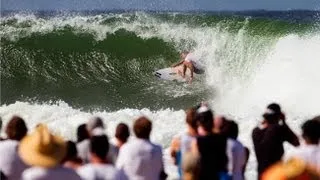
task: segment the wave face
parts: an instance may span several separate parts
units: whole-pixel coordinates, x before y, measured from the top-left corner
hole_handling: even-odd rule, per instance
[[[217,81],[230,81],[235,77],[245,79],[250,76],[257,66],[266,60],[279,40],[290,35],[299,38],[312,38],[316,26],[314,22],[302,23],[297,23],[248,17],[198,14],[199,15],[173,13],[165,14],[132,13],[112,14],[57,14],[11,13],[1,18],[1,51],[2,103],[11,103],[17,100],[25,100],[30,99],[42,102],[50,100],[62,100],[74,106],[83,108],[102,107],[111,110],[115,110],[128,107],[141,109],[145,107],[156,109],[170,107],[176,109],[184,108],[208,97],[215,98]],[[152,76],[152,71],[169,66],[178,59],[180,50],[190,49],[194,51],[208,67],[206,75],[210,82],[197,82],[195,86],[188,86],[174,83],[160,82]]]
[[[47,123],[52,130],[66,137],[74,139],[76,127],[93,115],[101,116],[106,122],[108,135],[113,136],[115,126],[120,122],[126,122],[131,126],[134,118],[145,114],[153,120],[155,129],[151,139],[167,148],[173,135],[184,130],[183,124],[185,115],[182,110],[202,100],[209,101],[217,114],[224,114],[236,120],[240,128],[240,140],[252,150],[251,133],[266,105],[273,101],[279,102],[287,113],[288,123],[297,133],[303,120],[319,113],[320,87],[320,75],[318,71],[320,66],[320,29],[318,12],[263,12],[231,13],[227,14],[213,13],[185,14],[177,13],[23,13],[12,12],[2,16],[0,23],[1,47],[1,100],[0,115],[6,123],[14,113],[26,119],[30,128],[41,122]],[[154,70],[166,67],[178,60],[179,52],[186,49],[193,50],[205,65],[206,74],[191,85],[160,81],[151,75]],[[246,175],[249,179],[256,176],[256,164],[254,153],[251,153]],[[165,159],[166,169],[171,178],[177,177],[176,170],[170,161],[168,150],[166,150]],[[285,147],[289,152],[291,147]]]

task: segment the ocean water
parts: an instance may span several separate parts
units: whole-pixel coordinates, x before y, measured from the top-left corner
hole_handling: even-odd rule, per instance
[[[281,104],[287,116],[289,124],[298,134],[300,125],[308,118],[320,113],[320,75],[318,71],[320,67],[320,12],[312,11],[290,11],[276,12],[260,11],[238,12],[112,12],[95,11],[91,12],[2,12],[0,24],[1,49],[1,100],[0,115],[6,123],[13,114],[19,115],[27,120],[28,126],[32,129],[38,122],[44,122],[55,132],[65,137],[75,139],[76,126],[85,122],[93,115],[102,116],[107,126],[107,132],[111,137],[118,122],[125,122],[131,126],[134,119],[144,114],[153,120],[154,124],[152,139],[164,147],[166,169],[172,180],[178,175],[168,155],[168,146],[173,135],[184,131],[184,109],[203,101],[209,102],[216,114],[223,114],[237,121],[240,127],[240,140],[252,150],[251,131],[258,123],[267,104],[271,102],[277,102]],[[160,81],[151,74],[155,70],[167,67],[178,60],[180,50],[192,50],[206,66],[206,74],[191,84]],[[252,151],[246,174],[249,179],[254,179],[256,166],[254,151]],[[287,150],[292,151],[289,145]]]

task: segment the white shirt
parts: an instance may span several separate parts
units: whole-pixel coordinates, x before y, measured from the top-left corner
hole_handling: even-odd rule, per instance
[[[58,167],[50,168],[36,167],[32,167],[28,169],[25,170],[22,175],[22,180],[57,180],[61,179],[72,180],[81,180],[80,176],[73,170],[68,168],[65,168],[61,166],[56,166]]]
[[[304,145],[297,148],[295,153],[293,153],[291,157],[294,157],[299,158],[306,162],[308,164],[315,168],[320,172],[320,146],[316,145]]]
[[[227,143],[227,147],[228,165],[228,173],[231,175],[233,180],[242,180],[244,179],[243,174],[242,172],[245,164],[246,159],[246,155],[244,146],[237,140],[229,138],[228,137]]]
[[[89,148],[90,144],[90,140],[88,139],[86,139],[82,141],[78,143],[77,142],[77,146],[78,156],[84,161],[82,162],[87,163],[89,162],[90,146]]]
[[[180,150],[181,148],[181,153],[182,155],[187,152],[191,151],[191,145],[192,141],[196,138],[192,136],[187,133],[183,133],[185,134],[181,135],[180,139],[181,141],[181,145]]]
[[[111,165],[107,164],[87,164],[87,165],[80,167],[77,171],[83,180],[126,180],[127,178],[123,172],[121,172]]]
[[[22,173],[28,166],[23,163],[17,152],[17,149],[19,142],[15,140],[3,140],[5,141],[0,141],[0,169],[8,179],[20,179],[20,177]]]
[[[130,180],[159,180],[161,170],[163,169],[162,150],[160,146],[154,144],[147,140],[135,138],[123,145],[120,149],[116,165],[117,168],[124,171],[127,176]]]

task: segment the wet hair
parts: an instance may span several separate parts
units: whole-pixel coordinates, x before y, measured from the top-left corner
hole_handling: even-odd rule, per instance
[[[62,162],[77,160],[78,154],[77,147],[76,149],[76,144],[72,141],[68,141],[66,142],[67,150],[65,157]]]
[[[269,123],[271,124],[275,124],[278,123],[281,118],[282,114],[281,108],[279,104],[275,103],[272,103],[267,106],[267,109],[271,110],[271,112],[267,112],[263,114],[264,119]]]
[[[86,139],[89,139],[89,134],[87,129],[86,124],[82,124],[78,126],[77,131],[77,142],[80,142]]]
[[[279,119],[277,115],[273,114],[271,114],[265,113],[264,115],[263,113],[263,118],[270,124],[277,124],[279,121]]]
[[[222,134],[223,134],[227,137],[234,139],[237,139],[239,132],[238,125],[235,121],[231,120],[226,120],[224,123],[224,124],[221,130]]]
[[[308,120],[304,123],[303,124],[301,128],[302,128],[302,135],[305,140],[312,144],[319,144],[320,136],[320,121],[318,121],[314,119],[310,120]]]
[[[148,119],[145,117],[141,117],[139,118],[135,121],[135,122],[133,126],[133,128],[135,135],[139,138],[145,139],[149,139],[152,128],[152,122]]]
[[[21,117],[17,116],[13,116],[7,125],[6,129],[6,133],[8,138],[13,140],[17,140],[19,141],[26,135],[28,130],[26,126],[25,122]]]
[[[92,136],[90,139],[90,152],[94,154],[98,157],[103,160],[105,160],[109,151],[109,144],[108,139],[106,135],[102,135],[98,136]]]
[[[121,141],[124,142],[126,142],[130,135],[130,131],[128,126],[124,123],[119,123],[116,128],[115,137]]]
[[[190,108],[186,110],[186,123],[195,130],[197,129],[197,125],[196,114],[196,108]]]
[[[204,130],[208,132],[212,132],[212,128],[214,127],[213,120],[213,118],[214,116],[212,111],[208,109],[207,111],[202,112],[198,113],[198,111],[196,114],[196,118],[198,126],[204,127],[203,128]]]

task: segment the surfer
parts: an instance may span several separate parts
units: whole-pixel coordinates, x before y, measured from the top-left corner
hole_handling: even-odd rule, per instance
[[[176,67],[182,64],[183,68],[182,69],[182,73],[180,69],[178,72],[184,79],[187,68],[191,71],[190,76],[189,83],[191,83],[193,79],[193,75],[194,73],[199,74],[203,74],[204,72],[204,70],[203,69],[199,67],[198,60],[193,54],[188,51],[183,51],[180,55],[181,61],[171,66],[174,67]]]

